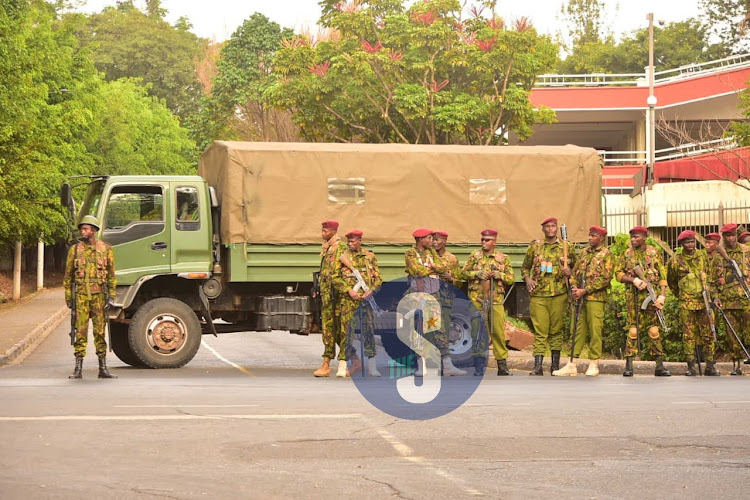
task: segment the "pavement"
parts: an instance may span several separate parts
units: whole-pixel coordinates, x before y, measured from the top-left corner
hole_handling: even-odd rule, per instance
[[[65,305],[63,287],[41,290],[29,298],[22,299],[19,303],[5,305],[0,311],[0,366],[18,363],[38,346],[52,330],[69,317],[68,309]],[[509,369],[521,371],[531,371],[534,361],[532,353],[524,350],[511,350],[508,360]],[[601,359],[599,366],[600,373],[607,375],[620,375],[624,369],[625,360]],[[634,373],[640,375],[652,375],[654,371],[654,361],[634,361]],[[664,362],[665,366],[674,375],[684,375],[686,371],[686,364],[682,362]],[[725,376],[732,370],[731,361],[716,364],[718,370]],[[581,377],[588,367],[588,360],[581,359],[577,365]],[[488,363],[488,370],[496,369],[497,362],[491,357]],[[549,375],[550,358],[545,356],[545,376]],[[562,356],[561,366],[567,362],[569,356]],[[750,374],[750,367],[743,365],[746,371]]]

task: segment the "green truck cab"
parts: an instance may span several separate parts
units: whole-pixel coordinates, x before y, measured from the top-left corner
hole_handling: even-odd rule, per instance
[[[538,221],[551,213],[568,222],[571,241],[586,241],[587,227],[600,221],[601,198],[600,159],[594,150],[572,146],[515,148],[389,145],[240,143],[216,141],[201,157],[198,176],[99,176],[90,178],[80,209],[76,211],[69,184],[62,191],[63,205],[70,208],[74,222],[89,214],[101,220],[100,239],[112,245],[115,254],[117,281],[116,307],[109,311],[112,349],[121,360],[129,365],[168,368],[183,366],[194,357],[201,344],[201,335],[226,332],[281,330],[307,335],[317,323],[312,274],[320,267],[320,221],[335,218],[343,224],[341,234],[356,227],[365,231],[365,246],[375,252],[385,281],[404,276],[404,251],[412,244],[411,229],[422,225],[451,232],[449,249],[463,262],[479,244],[479,232],[488,226],[500,229],[501,250],[510,255],[519,283],[521,263],[530,240],[540,235]],[[469,321],[456,316],[454,328],[459,332],[452,339],[454,354],[470,353]],[[516,286],[509,294],[508,308],[512,314],[523,315],[529,301],[524,286]],[[540,182],[549,187],[540,198],[531,197]]]

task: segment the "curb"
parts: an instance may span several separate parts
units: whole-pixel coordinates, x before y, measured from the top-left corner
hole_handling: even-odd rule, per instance
[[[600,375],[621,375],[624,370],[625,364],[625,360],[609,360],[601,359],[599,366]],[[507,364],[509,369],[524,371],[531,371],[534,365],[534,361],[533,357],[508,357]],[[633,361],[634,375],[649,375],[653,376],[655,367],[655,361]],[[673,376],[684,376],[687,371],[687,366],[685,362],[664,362],[664,366],[670,371]],[[726,362],[718,362],[715,366],[722,376],[728,375],[732,368],[732,363]],[[577,362],[578,374],[583,376],[588,366],[589,360],[581,359]],[[550,361],[549,357],[545,357],[544,370],[545,376],[550,376]],[[490,356],[488,368],[497,368],[497,364],[494,358]],[[561,367],[565,365],[569,359],[569,358],[561,358]],[[705,368],[704,362],[701,367]]]
[[[8,365],[12,364],[15,360],[25,354],[48,335],[53,329],[57,327],[68,314],[68,308],[64,305],[56,312],[41,324],[35,328],[3,354],[0,354],[0,366]]]

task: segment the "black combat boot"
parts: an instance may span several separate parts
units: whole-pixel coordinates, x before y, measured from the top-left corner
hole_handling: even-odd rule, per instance
[[[695,358],[693,357],[688,357],[687,362],[688,370],[687,368],[686,376],[696,376],[696,372],[695,369],[696,367],[695,362]]]
[[[69,375],[68,379],[81,379],[82,377],[82,368],[83,358],[81,357],[76,357],[76,359],[74,371],[72,375]]]
[[[550,370],[550,374],[552,374],[552,372],[560,369],[560,351],[553,350],[551,353],[552,354]]]
[[[534,358],[534,366],[529,375],[536,376],[543,376],[543,363],[544,355],[536,355]]]
[[[507,361],[506,359],[502,359],[497,361],[498,367],[497,375],[500,376],[508,376],[512,375],[509,371],[508,367],[507,366]]]
[[[741,360],[739,359],[733,359],[733,371],[729,373],[731,374],[729,375],[737,375],[741,376],[743,374],[741,366]]]
[[[712,360],[707,360],[705,369],[704,374],[706,376],[720,376],[720,373],[716,370],[714,361]]]
[[[115,379],[119,377],[111,374],[108,370],[106,364],[106,357],[99,357],[99,369],[98,378]]]
[[[623,375],[625,377],[633,377],[634,372],[633,371],[633,356],[627,356],[626,359],[625,370],[624,368]]]
[[[656,364],[654,376],[665,377],[670,377],[671,373],[664,367],[663,363],[662,356],[656,356]]]
[[[475,367],[474,376],[484,376],[485,369],[486,365],[486,358],[482,357],[473,357]]]

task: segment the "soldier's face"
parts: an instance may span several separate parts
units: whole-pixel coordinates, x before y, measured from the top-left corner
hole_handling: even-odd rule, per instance
[[[590,231],[588,238],[589,243],[592,248],[595,248],[602,244],[604,237],[597,233],[591,232]]]
[[[640,233],[636,233],[636,234],[631,235],[630,240],[631,238],[631,245],[635,248],[639,248],[643,246],[645,244],[646,236]]]
[[[327,241],[330,240],[337,231],[338,230],[326,228],[322,228],[321,232],[323,240]]]
[[[556,222],[548,222],[542,226],[543,232],[547,238],[552,238],[556,237],[558,228],[558,226]]]
[[[723,233],[722,235],[724,242],[725,247],[734,248],[737,244],[737,237],[736,233]]]
[[[418,246],[421,246],[421,248],[425,249],[429,248],[433,246],[433,240],[432,235],[428,235],[428,236],[421,238],[420,237],[417,241]]]
[[[710,253],[713,253],[718,245],[718,242],[714,240],[706,240],[705,242],[705,246],[706,250]]]
[[[82,224],[79,228],[80,233],[82,238],[88,240],[96,233],[96,231],[93,227],[93,226],[86,224]]]
[[[681,242],[683,248],[686,253],[690,254],[694,253],[696,246],[696,240],[693,238],[689,238],[684,240]]]
[[[447,241],[447,239],[440,237],[433,237],[433,247],[434,247],[436,251],[440,251],[445,248]]]
[[[491,252],[494,251],[496,243],[496,239],[495,237],[487,236],[483,236],[481,240],[482,241],[482,245],[483,251],[487,252]]]
[[[358,252],[360,250],[361,246],[361,238],[349,238],[347,243],[350,250],[354,252]]]

